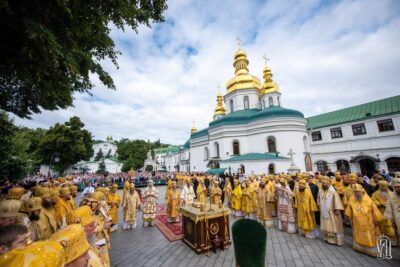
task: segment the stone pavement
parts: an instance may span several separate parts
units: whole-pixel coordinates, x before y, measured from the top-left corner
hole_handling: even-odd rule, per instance
[[[169,242],[157,228],[153,227],[143,228],[141,218],[138,222],[138,227],[134,230],[122,230],[122,209],[120,209],[119,222],[119,230],[111,234],[111,242],[112,248],[110,251],[111,266],[120,267],[130,266],[134,267],[145,266],[153,267],[160,266],[171,266],[175,267],[180,266],[186,267],[187,266],[235,266],[233,244],[225,251],[218,251],[217,254],[212,253],[208,256],[205,254],[199,256],[181,241]],[[327,244],[320,240],[310,240],[296,234],[288,234],[277,230],[277,221],[275,221],[275,227],[267,230],[267,250],[266,254],[267,262],[267,266],[271,267],[276,266],[385,266],[400,266],[400,247],[393,248],[392,253],[393,259],[387,260],[378,259],[353,251],[352,246],[351,229],[346,227],[345,240],[345,245],[341,247]],[[165,187],[157,187],[160,192],[160,202],[164,202]],[[234,219],[230,218],[230,223],[234,223]],[[137,216],[141,217],[140,211]]]

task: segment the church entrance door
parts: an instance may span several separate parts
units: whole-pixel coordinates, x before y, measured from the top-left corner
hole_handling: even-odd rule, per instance
[[[363,175],[367,175],[368,177],[372,177],[373,174],[376,169],[375,168],[375,162],[372,160],[368,158],[364,158],[366,159],[362,159],[359,161],[361,172]]]

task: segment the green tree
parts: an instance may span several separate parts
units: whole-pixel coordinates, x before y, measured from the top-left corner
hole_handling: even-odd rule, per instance
[[[142,140],[130,140],[125,138],[120,140],[117,144],[117,154],[119,160],[123,161],[122,171],[129,171],[131,168],[136,169],[142,168],[148,152],[150,150],[154,159],[154,148],[167,146],[169,145],[161,144],[159,141],[153,142]]]
[[[42,159],[42,163],[50,164],[56,171],[62,172],[69,166],[81,160],[89,160],[93,153],[92,147],[93,143],[92,136],[90,132],[84,129],[84,125],[78,117],[73,117],[64,124],[57,123],[46,132],[39,144],[38,149],[38,154]],[[54,159],[57,154],[60,162],[55,162]]]
[[[106,172],[106,166],[104,160],[103,160],[99,163],[98,168],[99,169],[95,172],[98,174],[102,174],[103,176]]]
[[[0,112],[0,172],[0,179],[10,179],[14,178],[18,172],[18,168],[16,168],[18,161],[17,155],[15,155],[13,141],[13,137],[17,130],[17,129],[14,125],[13,120],[9,118],[8,114],[4,112]]]
[[[94,160],[97,161],[98,161],[103,158],[104,158],[104,155],[101,148],[100,148],[96,155]]]
[[[114,90],[115,86],[109,74],[103,69],[101,62],[108,59],[117,66],[117,57],[120,53],[115,47],[114,41],[110,38],[111,26],[124,30],[127,26],[136,31],[140,23],[150,27],[153,22],[158,23],[164,21],[163,14],[167,7],[165,0],[142,0],[138,1],[118,0],[109,1],[99,0],[95,1],[87,0],[32,0],[28,1],[20,0],[3,0],[0,4],[0,37],[1,41],[0,58],[0,108],[13,113],[21,117],[28,117],[33,113],[40,113],[40,108],[50,110],[72,106],[74,92],[89,92],[93,85],[90,80],[90,74],[95,74],[105,86]]]

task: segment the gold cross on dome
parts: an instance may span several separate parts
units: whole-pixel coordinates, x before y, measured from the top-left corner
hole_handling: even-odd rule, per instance
[[[240,47],[241,43],[241,40],[239,36],[236,38],[238,43],[238,47]]]
[[[268,66],[269,58],[267,58],[265,54],[264,54],[263,58],[265,62],[266,66],[267,64]]]
[[[222,89],[221,85],[217,85],[218,89],[218,95],[222,94],[221,93],[221,89]]]

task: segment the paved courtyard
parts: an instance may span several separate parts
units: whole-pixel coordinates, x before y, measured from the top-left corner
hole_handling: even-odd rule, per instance
[[[160,231],[156,228],[151,227],[145,228],[141,226],[141,219],[139,219],[137,229],[133,230],[122,230],[122,209],[120,209],[119,222],[119,230],[111,234],[111,240],[112,248],[110,252],[111,266],[119,267],[130,266],[147,266],[151,267],[162,266],[235,266],[234,250],[232,244],[227,250],[209,254],[197,255],[186,245],[181,241],[169,242]],[[345,241],[345,245],[341,247],[330,245],[325,243],[321,240],[310,240],[295,234],[288,234],[277,230],[277,223],[275,220],[275,227],[267,230],[267,250],[266,254],[267,262],[267,266],[358,266],[400,266],[400,248],[393,248],[392,253],[393,259],[387,260],[378,259],[353,251],[352,246],[351,229],[346,227]],[[160,194],[160,202],[164,202],[165,187],[158,187]],[[231,217],[230,221],[231,225],[235,221]]]

